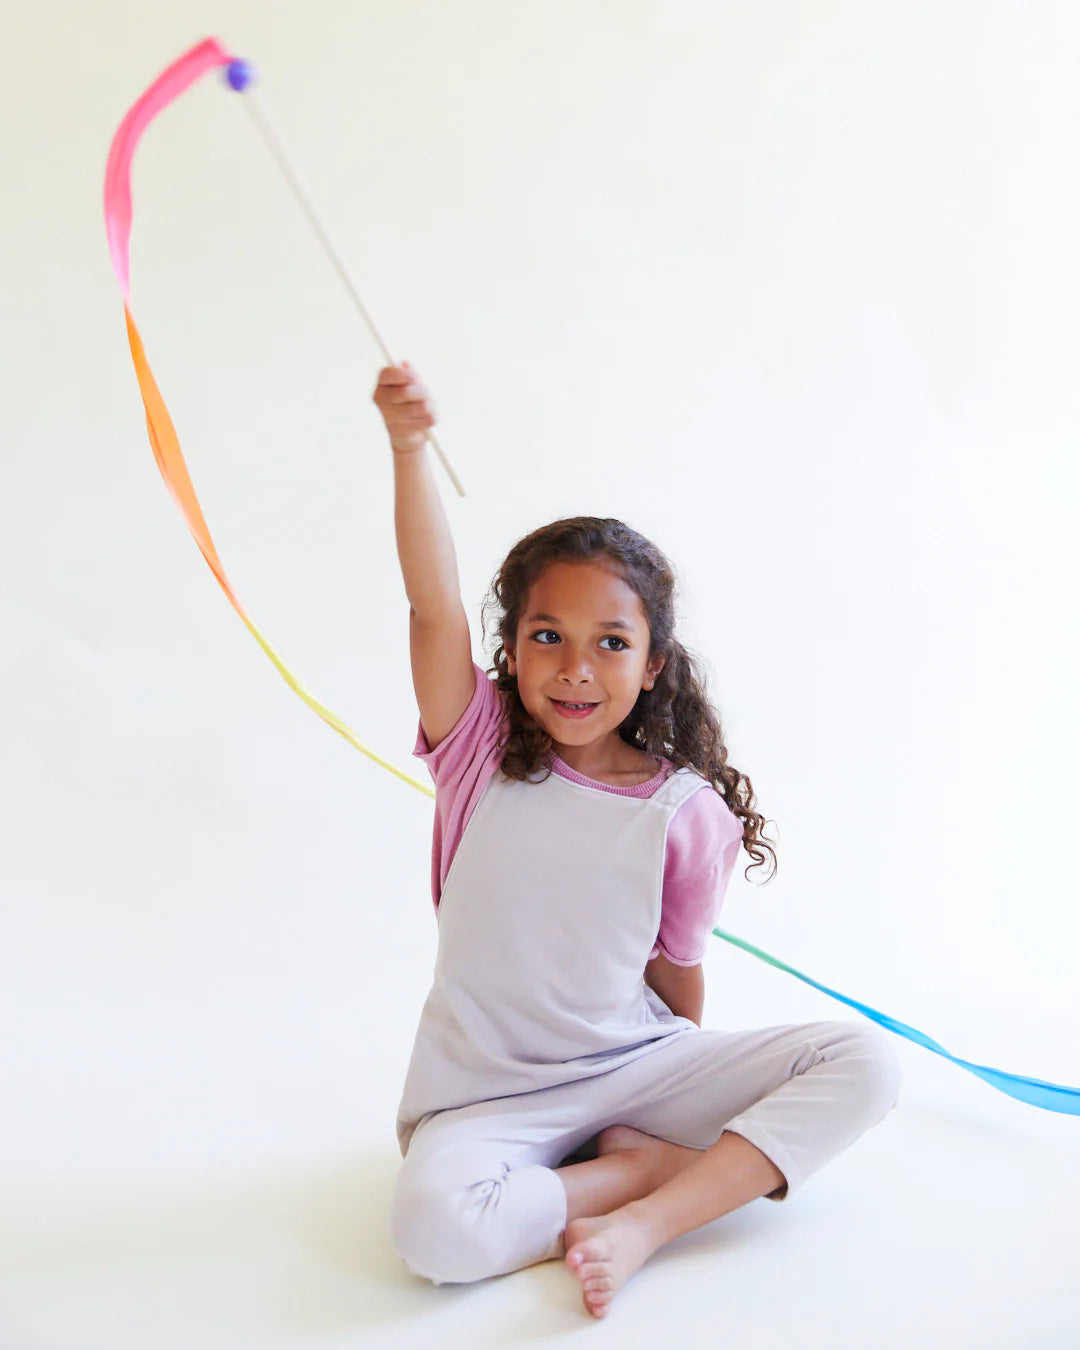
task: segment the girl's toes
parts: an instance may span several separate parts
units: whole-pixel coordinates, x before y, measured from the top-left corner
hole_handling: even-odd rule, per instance
[[[610,1243],[602,1238],[593,1238],[582,1245],[581,1259],[578,1270],[602,1263],[610,1259],[611,1253]]]

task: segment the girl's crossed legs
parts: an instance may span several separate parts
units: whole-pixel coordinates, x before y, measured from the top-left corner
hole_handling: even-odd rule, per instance
[[[660,1244],[766,1193],[773,1200],[787,1199],[811,1174],[850,1146],[898,1102],[900,1062],[887,1036],[869,1023],[835,1021],[731,1032],[697,1028],[660,1040],[637,1059],[615,1070],[544,1089],[439,1112],[416,1129],[395,1185],[390,1220],[393,1245],[412,1271],[437,1283],[471,1282],[561,1257],[582,1281],[588,1311],[602,1316],[618,1288]],[[609,1152],[584,1163],[570,1160],[599,1133],[617,1124],[698,1152],[698,1157],[644,1148],[621,1160]],[[648,1179],[664,1179],[648,1193]]]

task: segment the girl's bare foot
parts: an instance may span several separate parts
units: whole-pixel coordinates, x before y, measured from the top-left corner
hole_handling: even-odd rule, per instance
[[[567,1267],[581,1280],[586,1308],[595,1316],[604,1317],[616,1292],[659,1245],[649,1227],[639,1218],[632,1202],[604,1216],[577,1219],[568,1223],[562,1235],[562,1249]],[[701,1155],[699,1150],[674,1144],[618,1123],[601,1131],[596,1140],[597,1157],[624,1150],[634,1151],[639,1161],[648,1194],[681,1171]]]
[[[615,1294],[659,1246],[660,1242],[650,1224],[636,1213],[635,1204],[631,1203],[607,1215],[573,1220],[565,1229],[566,1265],[581,1282],[585,1307],[597,1319],[606,1315]]]

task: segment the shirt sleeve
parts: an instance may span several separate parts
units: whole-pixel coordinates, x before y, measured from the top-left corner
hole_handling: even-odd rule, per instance
[[[437,913],[442,890],[454,852],[484,786],[498,764],[500,753],[498,746],[504,709],[503,699],[485,671],[474,661],[476,684],[472,698],[455,726],[432,751],[419,718],[413,755],[425,764],[434,782],[436,794],[432,855],[432,898]]]
[[[417,738],[412,752],[427,767],[437,788],[453,788],[461,783],[473,761],[493,746],[497,734],[501,711],[494,683],[474,660],[473,667],[476,683],[472,698],[456,724],[432,751],[429,744],[420,718],[417,723]]]
[[[742,824],[719,794],[711,788],[701,788],[680,806],[669,824],[666,848],[661,919],[657,940],[648,960],[662,953],[670,962],[682,966],[698,965],[706,953],[711,930],[715,926],[742,843]]]

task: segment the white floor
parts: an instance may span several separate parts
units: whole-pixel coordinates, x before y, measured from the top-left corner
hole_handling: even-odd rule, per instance
[[[591,1345],[770,1347],[837,1350],[948,1347],[952,1350],[1066,1350],[1080,1345],[1080,1169],[1074,1120],[1008,1103],[977,1083],[940,1092],[955,1070],[910,1047],[904,1058],[926,1069],[888,1119],[810,1181],[790,1206],[761,1200],[669,1244],[626,1285],[603,1322],[585,1314],[574,1278],[556,1261],[472,1286],[434,1286],[409,1274],[388,1243],[385,1217],[398,1159],[381,1112],[366,1143],[238,1177],[236,1170],[173,1178],[112,1175],[64,1194],[44,1184],[9,1188],[0,1229],[0,1345],[5,1350],[239,1350],[284,1347],[541,1347],[567,1344],[587,1327]]]

